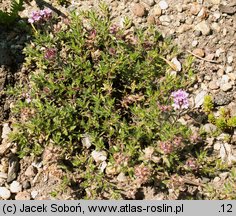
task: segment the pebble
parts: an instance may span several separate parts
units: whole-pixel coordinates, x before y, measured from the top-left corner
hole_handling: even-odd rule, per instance
[[[193,53],[198,56],[200,57],[204,57],[205,55],[205,53],[203,49],[197,48],[193,50]]]
[[[220,88],[219,87],[218,83],[214,80],[208,83],[210,84],[208,85],[211,90],[215,90]]]
[[[232,72],[233,71],[233,67],[231,66],[227,66],[225,72],[228,73]]]
[[[0,187],[0,196],[2,199],[6,199],[5,200],[10,198],[11,194],[11,193],[8,189],[4,187]]]
[[[212,26],[211,24],[212,29],[219,33],[221,30],[221,28],[218,23],[214,22],[213,24],[212,22]]]
[[[136,3],[136,5],[135,3],[132,9],[133,12],[135,16],[141,17],[145,16],[146,10],[145,12],[145,7],[141,4],[140,3]]]
[[[28,167],[25,172],[25,176],[30,177],[34,177],[35,176],[37,171],[36,168],[31,165],[31,166]]]
[[[166,10],[169,6],[167,2],[163,0],[161,0],[159,3],[159,5],[162,10]]]
[[[38,191],[33,191],[31,192],[31,196],[34,200],[38,194]]]
[[[195,41],[192,41],[192,46],[195,47],[198,45],[198,41],[197,40],[193,40]]]
[[[1,134],[2,139],[7,139],[9,134],[11,131],[10,127],[9,127],[8,123],[4,123],[2,129],[2,136]]]
[[[231,102],[233,103],[230,103],[228,107],[230,111],[231,116],[236,116],[236,103],[235,102]]]
[[[27,189],[31,188],[31,185],[29,181],[25,181],[22,183],[22,187],[25,189]]]
[[[195,30],[199,31],[204,35],[209,35],[211,31],[211,30],[207,22],[205,21],[203,21],[199,23],[195,26]]]
[[[220,4],[221,0],[210,0],[211,3],[215,5],[216,5]]]
[[[190,13],[193,15],[197,15],[201,9],[201,6],[196,2],[195,2],[191,4]]]
[[[167,15],[163,15],[159,17],[159,19],[162,23],[162,25],[168,25],[171,21],[170,17]]]
[[[142,2],[146,4],[150,7],[154,5],[155,3],[155,1],[153,0],[142,0]]]
[[[215,95],[214,96],[214,101],[215,105],[220,106],[226,105],[230,103],[233,97],[231,94],[228,94],[224,92],[220,92]]]
[[[147,23],[151,24],[155,24],[155,17],[151,15],[152,16],[148,16],[147,19]]]
[[[213,149],[214,147],[214,151],[215,150],[219,151],[221,147],[221,143],[220,142],[216,142],[214,145]]]
[[[214,133],[217,129],[218,128],[214,125],[210,123],[208,123],[203,126],[203,127],[206,132],[212,134],[210,133]]]
[[[26,191],[22,191],[24,192],[20,192],[16,194],[15,199],[16,200],[30,200],[31,199],[30,195],[31,194]]]
[[[230,64],[232,63],[234,59],[233,56],[228,56],[227,59],[227,63]]]
[[[8,172],[8,176],[7,181],[8,183],[11,182],[16,179],[19,169],[19,161],[17,157],[15,156],[14,156],[10,158],[9,163]]]
[[[233,87],[231,83],[224,83],[226,84],[222,84],[220,87],[222,91],[223,90],[225,92],[226,92],[232,89],[232,87]]]
[[[127,180],[127,178],[123,172],[122,172],[117,176],[117,180],[120,182],[126,182]]]
[[[216,21],[221,17],[221,13],[219,11],[215,11],[213,14],[213,15],[216,20]]]
[[[22,188],[22,186],[19,182],[15,181],[13,181],[10,185],[10,190],[12,193],[16,193],[21,192]]]
[[[0,172],[0,178],[7,179],[7,174],[2,172]]]
[[[159,16],[157,17],[161,16],[162,12],[162,11],[159,5],[155,5],[153,9],[153,15],[155,16]]]
[[[203,90],[204,91],[199,92],[196,96],[194,102],[195,100],[195,107],[197,108],[201,106],[203,104],[205,95],[207,94],[207,92]]]

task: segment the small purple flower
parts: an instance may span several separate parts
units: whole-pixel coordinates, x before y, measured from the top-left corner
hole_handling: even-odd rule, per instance
[[[38,22],[42,20],[45,21],[49,20],[52,16],[52,10],[48,8],[45,8],[47,9],[37,11],[33,11],[31,14],[29,20],[28,18],[28,22],[32,24],[36,22]]]
[[[56,54],[56,49],[54,48],[47,48],[44,55],[45,59],[50,60],[54,58],[55,58]]]
[[[40,11],[40,15],[43,17],[41,18],[45,20],[45,21],[50,19],[52,16],[52,10],[48,8],[45,9]]]
[[[38,11],[33,11],[31,14],[30,18],[28,20],[29,24],[30,23],[38,22],[41,18],[40,12]]]
[[[180,109],[187,109],[189,106],[188,95],[189,95],[186,91],[179,89],[181,90],[178,90],[174,92],[173,91],[171,95],[173,98],[174,102],[172,106],[173,106],[175,110]]]

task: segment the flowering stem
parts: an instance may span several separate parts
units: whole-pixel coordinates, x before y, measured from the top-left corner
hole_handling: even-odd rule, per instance
[[[38,34],[38,32],[32,22],[31,25],[36,35]]]

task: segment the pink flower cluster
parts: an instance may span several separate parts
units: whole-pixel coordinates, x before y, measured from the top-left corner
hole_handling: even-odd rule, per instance
[[[174,101],[173,106],[175,110],[180,109],[187,109],[189,106],[188,96],[189,94],[185,91],[180,89],[180,90],[173,92],[172,92],[171,96],[172,96]]]
[[[37,11],[33,11],[31,14],[29,20],[28,18],[28,22],[33,24],[33,23],[41,21],[45,21],[49,20],[52,16],[52,10],[48,8],[45,9]]]

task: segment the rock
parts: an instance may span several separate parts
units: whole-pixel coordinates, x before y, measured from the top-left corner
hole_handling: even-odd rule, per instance
[[[147,19],[147,23],[150,24],[155,24],[156,20],[155,22],[155,17],[151,15],[152,16],[148,16]]]
[[[38,191],[33,191],[31,192],[31,196],[34,200],[38,194]]]
[[[220,87],[222,91],[223,90],[225,92],[226,92],[232,89],[232,87],[233,87],[231,83],[224,83],[226,84],[222,84]]]
[[[159,5],[155,5],[153,9],[153,15],[155,16],[159,16],[157,17],[161,16],[162,12],[162,11]]]
[[[122,172],[117,176],[117,180],[120,182],[126,182],[127,180],[127,178],[123,172]]]
[[[21,192],[22,188],[22,186],[19,182],[15,181],[13,181],[10,185],[10,190],[12,193],[16,193]]]
[[[234,61],[234,60],[233,56],[228,56],[227,59],[227,63],[230,64]]]
[[[134,5],[132,9],[133,12],[135,16],[141,17],[145,16],[146,12],[145,8],[142,4],[138,3],[134,4]]]
[[[229,82],[229,76],[227,75],[222,75],[221,80],[220,78],[219,83],[220,85],[225,84]]]
[[[209,35],[211,31],[211,30],[207,22],[205,21],[203,21],[199,23],[195,26],[195,30],[199,31],[204,35]]]
[[[4,155],[7,150],[12,146],[12,143],[8,142],[5,140],[3,140],[1,145],[0,146],[0,155]]]
[[[159,5],[162,10],[166,10],[169,6],[167,2],[163,0],[161,0],[159,3]]]
[[[236,8],[231,6],[225,5],[220,5],[219,8],[220,12],[225,13],[231,15],[235,14],[236,12]]]
[[[7,179],[7,174],[2,172],[0,172],[0,178],[5,179]]]
[[[220,4],[221,0],[210,0],[211,3],[215,5],[216,5]]]
[[[214,90],[219,89],[219,86],[217,82],[213,80],[214,81],[209,82],[209,84],[208,85],[211,90]]]
[[[153,0],[142,0],[142,2],[146,4],[150,7],[154,5],[155,3],[155,1]]]
[[[82,140],[82,142],[83,146],[87,148],[87,149],[91,147],[92,143],[91,141],[91,137],[87,134],[84,134]]]
[[[214,151],[215,150],[219,151],[221,147],[221,144],[218,142],[217,141],[214,145],[213,149],[214,147]]]
[[[221,182],[220,181],[220,177],[215,177],[213,181],[215,183]]]
[[[204,98],[207,93],[207,92],[203,90],[197,94],[194,101],[195,101],[195,108],[196,108],[200,107],[203,103],[204,102]]]
[[[192,27],[192,25],[186,24],[182,24],[184,25],[179,25],[181,26],[177,29],[177,33],[181,33],[180,34],[185,32],[191,29]]]
[[[92,158],[96,161],[94,162],[102,162],[106,160],[107,158],[107,153],[104,151],[98,151],[94,150],[91,154]]]
[[[2,65],[6,65],[10,66],[12,63],[12,54],[10,53],[10,49],[6,48],[7,47],[0,46],[0,66]]]
[[[201,8],[201,5],[196,2],[195,2],[191,4],[190,13],[194,15],[196,15],[200,12]]]
[[[234,102],[233,102],[229,104],[228,107],[230,111],[231,116],[236,116],[236,103]]]
[[[30,200],[31,198],[30,194],[26,191],[22,191],[24,192],[20,192],[16,194],[15,199],[16,200]]]
[[[221,30],[221,28],[218,23],[214,22],[213,24],[212,22],[212,26],[211,24],[212,29],[219,33]]]
[[[25,189],[27,189],[31,188],[31,185],[29,181],[25,181],[22,183],[22,187]]]
[[[197,40],[193,40],[195,41],[192,41],[192,46],[195,47],[198,45],[198,41]]]
[[[17,157],[15,156],[14,156],[10,158],[9,162],[8,175],[7,182],[9,183],[16,179],[19,169],[19,161]]]
[[[175,57],[170,61],[174,64],[175,68],[176,66],[175,71],[181,71],[182,70],[182,66],[178,59]]]
[[[2,136],[1,134],[2,139],[7,139],[9,134],[11,131],[10,127],[9,127],[8,123],[4,123],[3,125],[2,132]]]
[[[35,176],[37,172],[37,169],[33,166],[32,165],[28,167],[25,172],[25,176],[30,177],[31,177],[31,178]]]
[[[217,129],[218,128],[214,125],[210,123],[208,123],[203,126],[203,127],[206,132],[210,134],[215,132]]]
[[[11,193],[8,189],[4,187],[0,187],[0,196],[2,199],[6,199],[5,200],[10,198],[11,194]]]
[[[162,25],[168,25],[171,21],[170,17],[167,15],[163,15],[159,17],[160,22],[161,20]]]
[[[221,179],[221,180],[225,180],[229,175],[229,172],[222,172],[224,173],[220,173],[219,176]]]
[[[220,106],[221,106],[229,104],[232,100],[233,96],[231,94],[227,94],[223,92],[221,92],[217,93],[214,97],[214,101],[215,105]]]
[[[193,53],[198,56],[203,57],[204,57],[205,54],[203,49],[197,48],[193,50]]]
[[[213,14],[213,15],[215,19],[216,22],[221,16],[221,13],[219,11],[215,11]]]
[[[233,71],[233,67],[231,66],[227,66],[225,71],[227,74]]]

